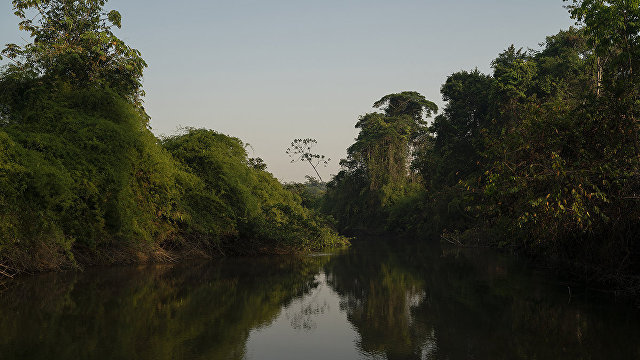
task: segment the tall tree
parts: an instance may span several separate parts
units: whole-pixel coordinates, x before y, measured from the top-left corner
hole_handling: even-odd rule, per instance
[[[373,107],[382,109],[385,113],[372,113],[362,116],[356,124],[360,131],[355,143],[348,149],[349,163],[366,168],[371,182],[372,189],[381,189],[389,186],[394,187],[406,181],[412,156],[420,138],[425,135],[427,128],[427,118],[431,117],[438,109],[437,105],[420,94],[412,90],[399,93],[389,94],[374,103]]]
[[[478,168],[481,154],[484,148],[483,131],[490,127],[490,99],[493,90],[494,82],[492,77],[481,73],[477,69],[471,72],[463,71],[455,73],[448,77],[441,89],[443,100],[447,102],[442,114],[436,117],[429,130],[435,137],[433,144],[433,151],[438,163],[429,165],[422,163],[422,174],[425,179],[431,179],[426,182],[434,185],[434,183],[453,185],[473,171]],[[418,158],[418,163],[422,162]]]
[[[374,103],[373,107],[382,109],[387,117],[397,117],[405,115],[410,116],[414,121],[416,127],[422,126],[426,125],[426,118],[428,118],[438,111],[437,105],[417,92],[413,91],[403,91],[405,92],[389,94],[383,97]]]
[[[321,165],[327,166],[330,159],[325,157],[325,155],[318,154],[313,152],[313,147],[317,144],[317,140],[310,138],[303,139],[294,139],[291,144],[291,145],[286,151],[290,158],[292,163],[297,161],[308,162],[322,183],[323,181],[318,171],[318,167]]]
[[[411,159],[420,140],[427,132],[427,119],[438,110],[436,105],[417,92],[407,91],[399,93],[386,95],[374,103],[374,107],[382,109],[384,111],[369,113],[360,117],[355,126],[360,130],[355,142],[347,149],[348,157],[340,162],[343,169],[328,185],[326,208],[334,214],[345,219],[342,223],[359,226],[376,222],[378,227],[385,223],[380,221],[385,215],[385,211],[408,191],[412,184]]]
[[[609,72],[609,77],[602,79],[612,84],[619,83],[618,91],[638,90],[634,86],[630,86],[634,79],[638,79],[638,73],[640,62],[640,2],[636,0],[563,0],[573,2],[568,7],[572,17],[584,25],[584,29],[598,57],[598,66],[615,68],[615,71]]]
[[[121,27],[121,14],[114,10],[107,12],[103,8],[108,0],[12,0],[15,15],[21,20],[19,24],[20,29],[28,32],[34,42],[22,46],[8,43],[1,53],[11,59],[18,68],[34,71],[39,74],[68,82],[76,86],[102,85],[110,87],[137,105],[141,105],[143,69],[147,66],[139,51],[128,46],[113,33],[112,29]]]

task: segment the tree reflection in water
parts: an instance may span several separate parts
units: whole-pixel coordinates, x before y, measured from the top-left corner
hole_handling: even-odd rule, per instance
[[[50,274],[13,281],[0,295],[0,359],[271,359],[300,358],[299,354],[308,354],[307,359],[341,358],[386,359],[640,359],[640,318],[636,309],[574,289],[570,300],[566,285],[547,274],[541,276],[515,265],[514,259],[478,250],[447,250],[432,246],[371,240],[356,243],[346,254],[332,256],[232,259],[209,263],[133,268],[94,269],[83,273]]]
[[[7,359],[241,359],[244,355],[246,341],[251,329],[268,325],[292,299],[303,296],[317,285],[315,277],[328,257],[308,258],[242,259],[176,267],[158,266],[141,269],[129,268],[94,270],[80,274],[52,274],[26,279],[13,285],[0,295],[0,358]]]
[[[334,258],[325,267],[329,283],[341,297],[348,319],[358,331],[360,338],[357,344],[364,353],[374,357],[394,359],[640,359],[640,342],[630,339],[640,339],[640,324],[637,311],[625,306],[619,308],[608,300],[598,299],[596,295],[585,293],[578,295],[574,293],[570,303],[566,286],[560,282],[545,281],[549,274],[542,277],[515,265],[512,259],[484,250],[443,250],[438,247],[415,244],[392,246],[390,242],[356,243],[354,250],[344,256]]]

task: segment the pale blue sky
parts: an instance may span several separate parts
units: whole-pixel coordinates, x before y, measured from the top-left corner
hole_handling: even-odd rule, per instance
[[[338,162],[357,134],[354,125],[359,115],[372,111],[371,104],[385,94],[407,90],[418,91],[441,106],[440,87],[450,73],[476,68],[489,73],[491,60],[511,44],[521,47],[535,48],[545,37],[573,25],[561,0],[463,0],[447,1],[425,0],[368,1],[360,0],[292,0],[254,1],[156,0],[152,1],[110,0],[105,8],[121,11],[124,26],[117,34],[130,45],[140,50],[149,67],[145,72],[146,108],[152,118],[151,125],[156,135],[171,134],[180,126],[204,127],[235,136],[252,145],[255,153],[266,161],[269,170],[282,181],[301,180],[313,171],[303,164],[290,164],[285,150],[293,138],[313,137],[318,140],[317,151],[332,158],[330,166],[320,171],[325,179],[339,170]],[[10,0],[0,0],[0,45],[10,42],[23,43],[17,28],[17,19],[12,13]]]

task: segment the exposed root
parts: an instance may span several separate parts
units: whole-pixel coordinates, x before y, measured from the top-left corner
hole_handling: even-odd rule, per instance
[[[13,268],[3,264],[0,264],[0,280],[5,279],[12,279],[18,272],[17,270]]]
[[[5,284],[5,282],[10,280],[14,278],[14,277],[18,272],[16,269],[0,263],[0,290],[8,289],[7,288]]]
[[[444,230],[441,235],[441,239],[442,239],[453,245],[458,246],[463,246],[463,244],[459,239],[460,236],[458,232],[452,233],[445,230]]]

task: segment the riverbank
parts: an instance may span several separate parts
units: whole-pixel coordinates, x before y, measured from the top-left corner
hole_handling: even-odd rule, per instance
[[[175,244],[165,244],[165,247],[154,245],[145,247],[135,246],[121,246],[99,249],[77,248],[72,252],[72,256],[65,256],[57,259],[57,263],[52,261],[50,253],[44,252],[50,260],[46,262],[41,259],[35,260],[40,264],[37,268],[32,265],[17,268],[0,264],[0,284],[4,284],[17,277],[46,273],[66,271],[72,271],[83,272],[87,270],[100,267],[107,268],[128,265],[139,265],[168,264],[177,265],[197,260],[209,260],[241,257],[252,258],[287,256],[302,256],[321,251],[334,251],[347,248],[351,245],[348,238],[341,238],[339,243],[328,244],[324,247],[308,248],[298,248],[270,245],[254,241],[232,242],[215,247],[205,248],[194,246],[185,246],[179,247]],[[31,255],[28,260],[33,265],[34,259]],[[66,260],[61,262],[60,259]]]
[[[416,244],[437,245],[443,248],[465,250],[487,250],[494,251],[517,261],[523,266],[533,270],[540,271],[544,277],[559,279],[571,287],[583,288],[587,290],[609,295],[624,301],[640,304],[640,275],[627,273],[618,273],[606,268],[595,266],[586,262],[571,261],[567,259],[554,258],[532,253],[523,248],[501,244],[495,237],[488,236],[489,232],[467,232],[463,235],[457,232],[443,232],[440,236],[434,235],[426,235],[413,232],[398,232],[379,230],[361,230],[353,229],[345,233],[354,238],[353,243],[366,244],[367,240],[380,241],[391,238],[395,239],[397,246],[405,246],[409,249]]]
[[[533,251],[537,249],[513,245],[504,241],[496,240],[504,237],[504,235],[498,235],[494,232],[483,232],[470,230],[463,233],[443,231],[440,240],[450,246],[464,248],[490,248],[508,254],[514,255],[532,267],[543,269],[568,282],[572,282],[593,290],[618,296],[640,300],[640,274],[619,271],[620,267],[605,266],[601,263],[597,264],[579,256],[575,256],[571,258],[560,257],[555,254],[546,254]]]
[[[6,71],[0,74],[0,103],[2,119],[0,123],[0,264],[19,272],[35,272],[84,267],[96,264],[133,263],[238,253],[259,253],[303,251],[342,245],[348,241],[336,233],[331,219],[303,205],[300,195],[286,189],[267,169],[263,162],[248,157],[245,144],[239,139],[206,129],[185,129],[179,134],[159,139],[149,130],[148,117],[140,107],[108,87],[77,87],[58,79],[26,73]]]

